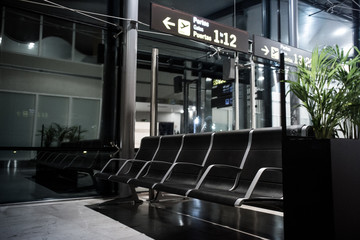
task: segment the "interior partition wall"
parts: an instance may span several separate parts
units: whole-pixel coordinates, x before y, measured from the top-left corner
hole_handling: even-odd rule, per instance
[[[103,29],[91,26],[72,22],[50,16],[10,7],[1,7],[0,61],[0,82],[1,116],[0,121],[1,147],[39,147],[44,146],[44,139],[41,143],[41,132],[51,126],[66,127],[70,128],[76,126],[81,130],[81,139],[99,139],[100,127],[100,122],[103,69],[102,64],[98,62],[98,49],[103,41]],[[25,152],[18,151],[17,159],[31,159],[35,157],[34,152],[29,151]],[[2,159],[13,156],[11,151],[2,152]],[[52,146],[59,145],[53,141]],[[19,154],[25,154],[22,158]]]

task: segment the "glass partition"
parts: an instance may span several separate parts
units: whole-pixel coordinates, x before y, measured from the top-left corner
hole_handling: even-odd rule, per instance
[[[0,124],[0,146],[21,146],[23,147],[32,145],[33,137],[33,132],[35,117],[35,103],[36,97],[32,94],[23,94],[7,92],[0,92],[0,107],[1,111]]]
[[[40,16],[32,13],[16,10],[12,10],[10,9],[5,12],[4,31],[2,38],[1,44],[4,51],[8,51],[23,54],[38,55],[39,48],[40,20]]]

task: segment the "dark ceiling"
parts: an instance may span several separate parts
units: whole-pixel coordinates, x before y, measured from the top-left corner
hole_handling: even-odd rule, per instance
[[[39,0],[2,0],[2,5],[17,7],[26,9],[30,9],[36,12],[41,12],[41,13],[88,23],[105,26],[102,22],[96,21],[90,18],[69,10],[56,7],[54,5],[58,4],[67,7],[80,10],[105,14],[117,15],[116,11],[113,9],[118,7],[120,0],[53,0],[49,1]],[[184,0],[155,0],[154,2],[177,9],[189,12],[195,15],[202,16],[209,19],[217,19],[230,14],[234,11],[234,0],[205,0],[190,1]],[[319,12],[328,12],[348,20],[352,20],[354,17],[353,13],[359,13],[360,0],[304,0],[300,2],[304,2],[318,9],[319,10],[312,13],[316,15]],[[150,4],[151,0],[139,0],[139,20],[147,23],[149,22]],[[241,14],[241,10],[257,4],[261,3],[261,0],[237,0],[236,2],[237,14]]]
[[[319,12],[327,12],[341,17],[348,20],[353,20],[354,18],[358,20],[359,22],[359,17],[353,15],[360,12],[360,1],[358,0],[343,0],[339,1],[329,0],[303,0],[305,1],[301,1],[319,9],[319,11],[313,13],[316,14]]]

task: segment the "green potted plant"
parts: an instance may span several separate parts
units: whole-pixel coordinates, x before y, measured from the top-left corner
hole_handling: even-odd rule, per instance
[[[337,67],[337,71],[335,72],[334,79],[343,85],[345,92],[345,98],[346,106],[342,110],[342,120],[339,125],[340,129],[339,130],[345,138],[354,139],[359,139],[360,135],[360,128],[359,130],[360,122],[360,69],[359,67],[360,63],[360,59],[359,50],[355,47],[347,52],[346,53],[341,49],[337,46],[334,48],[332,48],[333,52],[332,55],[337,59],[339,63]],[[356,56],[351,58],[350,55],[351,51],[355,52]]]
[[[69,127],[63,126],[57,123],[51,123],[49,127],[44,127],[42,128],[44,129],[39,131],[39,135],[43,135],[43,142],[45,147],[50,147],[55,145],[59,147],[62,142],[77,142],[84,138],[83,137],[82,134],[88,131],[86,130],[82,130],[80,126],[73,126]]]
[[[360,61],[358,48],[354,48],[355,56],[350,58],[350,51],[345,52],[337,46],[320,49],[316,47],[312,53],[311,65],[306,66],[303,60],[299,65],[296,73],[297,81],[285,81],[290,85],[290,89],[300,100],[300,105],[307,109],[313,124],[315,138],[306,138],[288,137],[283,145],[284,214],[285,239],[294,239],[356,239],[357,224],[360,220],[360,193],[358,189],[360,182],[360,140],[346,139],[358,137],[360,92],[360,69],[358,68]],[[338,132],[343,133],[340,140]]]
[[[71,126],[73,127],[69,127],[68,130],[66,137],[69,141],[70,142],[76,142],[80,141],[83,137],[82,134],[86,132],[87,132],[87,130],[83,130],[82,131],[81,126]]]
[[[39,133],[42,134],[43,134],[43,142],[45,147],[50,147],[52,143],[56,140],[57,135],[57,131],[56,128],[53,127],[52,124],[48,127],[43,127],[43,130],[40,130]]]
[[[296,95],[300,100],[300,105],[304,107],[308,112],[312,122],[316,139],[329,139],[334,137],[336,128],[340,128],[345,136],[349,136],[346,126],[341,124],[346,120],[354,123],[359,122],[358,112],[360,87],[359,88],[360,71],[357,66],[360,62],[358,55],[352,59],[349,58],[349,50],[346,55],[337,45],[336,47],[327,47],[321,50],[315,48],[312,53],[311,65],[306,65],[304,60],[298,65],[295,74],[297,77],[297,81],[286,81],[290,86],[290,91]],[[357,48],[353,48],[357,51]]]

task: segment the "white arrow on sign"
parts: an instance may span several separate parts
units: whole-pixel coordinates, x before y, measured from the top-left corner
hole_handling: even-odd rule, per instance
[[[264,44],[264,48],[261,48],[261,51],[263,51],[265,56],[268,55],[269,51],[268,47],[265,45]]]
[[[170,19],[172,18],[168,17],[163,20],[163,24],[164,24],[166,28],[170,30],[171,29],[170,26],[175,26],[175,23],[171,22],[170,23]]]

